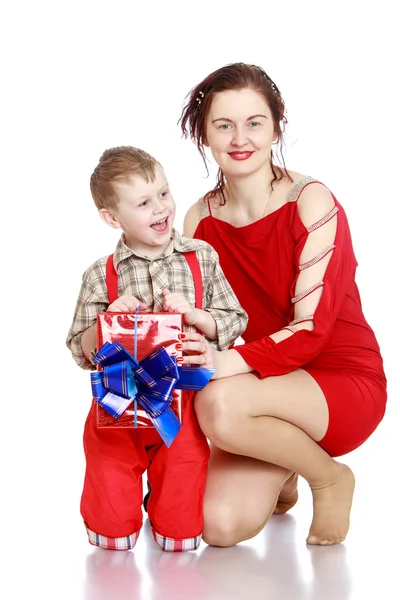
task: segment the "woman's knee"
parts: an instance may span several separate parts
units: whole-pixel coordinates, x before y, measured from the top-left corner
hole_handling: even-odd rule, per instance
[[[231,433],[234,427],[234,414],[229,409],[229,400],[226,392],[226,388],[221,381],[215,381],[208,384],[201,392],[197,393],[194,406],[201,429],[212,442],[219,447],[223,447],[223,442],[228,440]]]
[[[208,508],[204,506],[204,518],[203,539],[208,545],[222,547],[229,547],[256,536],[265,524],[262,518],[258,518],[254,515],[239,515],[235,514],[230,507],[222,504],[217,507],[215,506]]]

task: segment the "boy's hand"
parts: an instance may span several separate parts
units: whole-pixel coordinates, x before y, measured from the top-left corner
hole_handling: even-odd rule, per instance
[[[135,296],[131,295],[123,295],[116,300],[108,307],[107,312],[135,312],[140,305],[141,312],[148,308],[146,304],[140,302]]]
[[[167,312],[173,312],[181,314],[184,316],[184,320],[186,324],[193,325],[195,324],[196,316],[196,309],[189,303],[185,297],[180,294],[172,293],[166,288],[162,290],[163,298],[164,296],[163,310]]]

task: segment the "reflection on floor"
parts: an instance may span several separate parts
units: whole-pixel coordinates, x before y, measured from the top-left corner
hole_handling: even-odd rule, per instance
[[[286,515],[274,516],[261,533],[251,540],[229,549],[209,547],[203,543],[198,552],[178,554],[163,553],[153,541],[146,519],[134,552],[114,552],[97,549],[89,545],[79,516],[79,497],[84,465],[81,453],[69,452],[70,465],[63,474],[57,473],[55,481],[44,475],[40,487],[41,495],[30,489],[27,499],[35,513],[35,520],[29,519],[29,546],[20,546],[19,553],[9,553],[13,592],[1,596],[7,600],[28,598],[82,600],[176,600],[180,599],[225,600],[237,599],[306,600],[365,600],[370,597],[391,600],[400,597],[397,573],[399,562],[395,544],[400,534],[397,503],[387,489],[395,469],[395,422],[389,418],[367,444],[344,459],[354,470],[357,480],[351,529],[345,544],[332,547],[308,547],[305,543],[312,514],[311,495],[305,480],[300,481],[300,498],[298,504]]]

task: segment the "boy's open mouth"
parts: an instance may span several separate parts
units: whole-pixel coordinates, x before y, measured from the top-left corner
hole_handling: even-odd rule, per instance
[[[165,218],[151,225],[150,227],[154,230],[161,233],[167,230],[168,226],[168,217],[165,217]]]

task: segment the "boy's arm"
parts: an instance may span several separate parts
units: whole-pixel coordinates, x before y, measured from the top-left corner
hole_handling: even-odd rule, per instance
[[[82,368],[88,370],[93,370],[97,367],[91,362],[91,352],[95,350],[96,346],[96,322],[97,314],[106,311],[108,307],[107,299],[99,297],[96,290],[89,277],[85,274],[83,278],[75,310],[73,321],[67,337],[66,343],[69,348],[76,363]]]
[[[167,288],[162,289],[163,299],[163,310],[176,313],[182,314],[186,324],[194,326],[202,333],[211,340],[217,340],[217,328],[215,320],[212,315],[204,310],[193,307],[183,294],[169,292],[171,291]]]
[[[81,340],[81,347],[84,358],[91,362],[93,355],[95,354],[97,341],[97,329],[96,322],[82,333]]]
[[[232,289],[223,272],[219,263],[218,255],[212,248],[210,271],[207,277],[208,284],[206,295],[205,311],[211,315],[216,325],[216,337],[217,343],[215,344],[219,351],[228,349],[245,330],[247,326],[248,318],[247,314],[240,305]]]
[[[96,351],[97,334],[96,329],[96,317],[101,312],[134,312],[139,305],[143,311],[148,307],[133,295],[127,294],[118,297],[113,303],[109,305],[107,292],[103,269],[97,264],[84,273],[73,320],[66,342],[72,353],[74,359],[82,369],[94,370],[97,366],[91,361]]]
[[[195,316],[194,317],[193,325],[210,340],[217,340],[218,334],[217,329],[217,325],[215,320],[211,313],[204,310],[195,308],[194,311]]]

